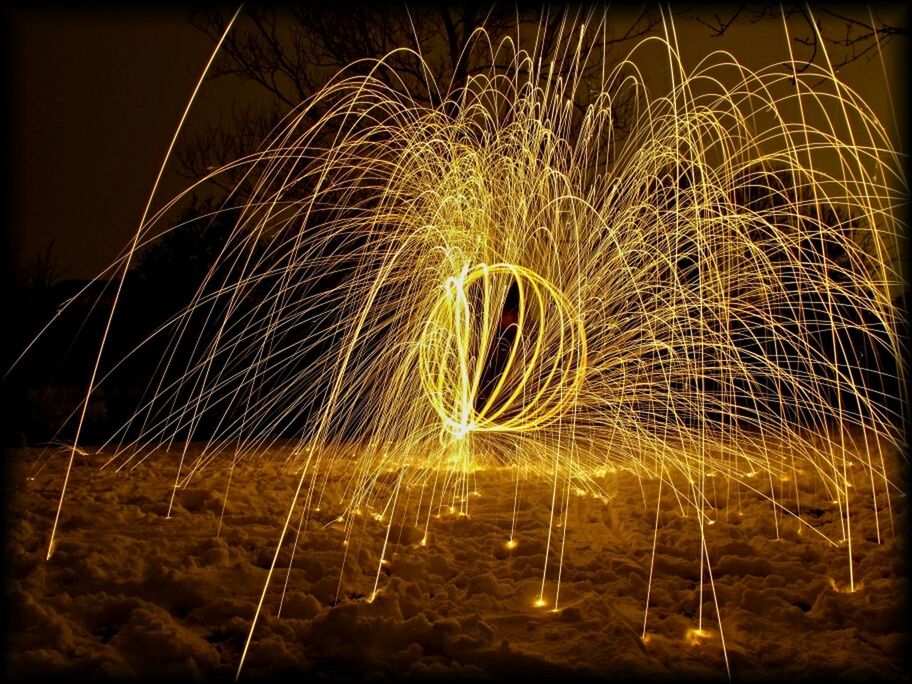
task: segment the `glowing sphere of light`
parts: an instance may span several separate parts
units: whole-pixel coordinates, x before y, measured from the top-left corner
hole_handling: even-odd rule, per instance
[[[420,364],[421,378],[427,396],[444,425],[458,437],[470,432],[513,432],[534,430],[550,425],[570,409],[584,380],[586,363],[586,339],[582,324],[568,298],[552,283],[532,270],[512,264],[499,263],[491,265],[481,264],[448,279],[425,327],[421,343]]]

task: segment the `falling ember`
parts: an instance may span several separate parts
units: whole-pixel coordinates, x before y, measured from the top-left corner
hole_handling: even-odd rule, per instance
[[[701,645],[706,640],[710,639],[713,636],[710,632],[704,629],[688,629],[685,638],[691,645],[696,646]]]
[[[315,535],[328,542],[313,552],[338,560],[329,598],[378,611],[397,597],[417,558],[431,558],[446,535],[469,540],[481,525],[497,526],[488,551],[527,582],[522,597],[560,617],[535,612],[534,621],[578,619],[579,574],[624,571],[617,583],[646,601],[626,630],[647,645],[681,640],[681,631],[645,634],[657,604],[693,590],[686,644],[719,653],[728,670],[726,617],[717,588],[720,577],[755,571],[739,559],[749,544],[718,544],[725,530],[789,540],[809,528],[799,544],[838,548],[849,580],[836,593],[860,590],[853,553],[891,528],[905,410],[902,316],[892,297],[902,280],[894,261],[905,225],[895,212],[907,195],[898,154],[864,102],[829,69],[780,63],[753,72],[722,53],[691,69],[679,62],[673,23],[665,23],[665,37],[641,41],[617,67],[583,81],[593,53],[583,40],[593,28],[562,23],[551,36],[542,27],[526,47],[477,32],[475,48],[489,50],[491,67],[429,105],[394,89],[395,51],[363,71],[344,71],[288,115],[261,149],[210,176],[242,170],[253,187],[221,254],[188,306],[159,331],[177,350],[162,363],[139,410],[102,446],[108,466],[131,468],[167,447],[178,452],[167,517],[181,519],[174,502],[228,453],[233,467],[255,461],[292,433],[282,466],[295,474],[276,537],[258,567],[267,571],[236,664],[240,675],[259,632],[295,593],[295,577],[317,575],[307,547]],[[651,550],[640,567],[610,556],[610,539],[585,540],[595,560],[568,580],[575,535],[596,520],[612,531],[626,514],[646,522]],[[669,89],[658,94],[643,81],[638,67],[658,50],[668,66]],[[667,529],[687,530],[691,563],[662,557]],[[494,573],[464,579],[466,591],[496,596],[501,587]],[[555,38],[567,45],[560,64],[540,60],[543,42]],[[133,250],[166,229],[155,215],[136,235]],[[290,608],[302,620],[318,620],[307,594]],[[652,594],[662,572],[687,587]],[[633,103],[624,132],[616,127],[617,101]],[[535,538],[522,524],[537,513],[546,519]],[[746,604],[766,600],[751,588],[739,589]],[[55,520],[47,554],[61,547]],[[57,513],[67,508],[65,479]],[[832,512],[831,527],[814,522]]]

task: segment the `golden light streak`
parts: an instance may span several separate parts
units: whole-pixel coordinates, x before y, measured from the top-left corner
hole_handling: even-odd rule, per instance
[[[94,389],[105,345],[130,264],[139,244],[140,238],[147,229],[147,219],[160,182],[166,166],[183,127],[185,121],[200,88],[205,79],[214,60],[242,9],[242,4],[229,21],[200,76],[184,110],[155,179],[142,215],[138,229],[126,256],[102,337],[86,393],[85,399],[81,406],[75,434],[56,512],[49,539],[46,560],[50,560],[55,547],[55,537],[65,496],[90,398]]]

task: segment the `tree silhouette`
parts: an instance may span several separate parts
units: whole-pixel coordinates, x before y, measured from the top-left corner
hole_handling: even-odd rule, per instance
[[[893,414],[900,398],[898,358],[890,338],[904,335],[902,320],[882,320],[875,312],[882,309],[870,284],[878,282],[880,262],[875,249],[875,227],[843,206],[816,199],[809,184],[800,180],[789,170],[758,165],[747,170],[734,186],[733,205],[757,217],[749,235],[783,286],[783,295],[766,305],[770,319],[745,317],[736,321],[731,332],[742,352],[773,361],[768,372],[753,375],[765,389],[767,407],[787,421],[810,419],[817,409],[778,381],[777,368],[790,377],[809,378],[821,394],[820,399],[832,407],[841,407],[843,419],[851,422],[869,419],[872,413]],[[753,408],[753,398],[742,392],[734,403],[744,414],[744,408]],[[715,381],[709,385],[720,392],[721,382]],[[853,384],[864,390],[859,394],[849,386]]]
[[[793,43],[803,49],[803,55],[796,57],[804,64],[795,68],[799,73],[808,69],[813,64],[823,61],[823,47],[831,54],[830,60],[833,68],[837,70],[857,60],[870,60],[876,58],[885,45],[896,39],[908,39],[911,35],[908,27],[880,19],[878,8],[867,8],[856,15],[850,8],[837,8],[820,4],[787,3],[779,5],[754,5],[740,4],[723,14],[715,13],[710,18],[701,12],[696,14],[696,19],[710,30],[713,37],[722,37],[735,23],[744,22],[753,24],[767,20],[783,21],[795,17],[801,20],[804,29],[792,37]]]
[[[364,74],[374,66],[370,61],[385,57],[390,68],[378,70],[373,74],[394,91],[408,94],[414,101],[433,107],[442,106],[441,95],[457,94],[472,76],[510,69],[510,63],[491,64],[491,51],[475,31],[483,27],[495,44],[507,36],[527,48],[537,42],[537,53],[543,65],[555,59],[558,70],[553,76],[568,75],[571,66],[560,59],[569,32],[579,31],[578,22],[593,19],[585,27],[584,44],[592,44],[594,52],[581,78],[593,77],[615,58],[612,51],[627,42],[647,35],[661,22],[657,7],[625,12],[617,22],[619,29],[598,27],[597,17],[581,8],[560,7],[553,9],[531,5],[460,3],[425,3],[401,8],[360,3],[320,7],[314,5],[281,7],[258,5],[249,7],[228,34],[211,72],[211,78],[234,77],[259,85],[263,104],[239,106],[180,147],[177,156],[183,174],[194,179],[256,149],[283,116],[314,94],[342,68],[349,74]],[[231,13],[223,10],[212,9],[195,14],[191,22],[214,41],[220,40]],[[238,178],[230,175],[212,180],[227,192],[233,189]],[[621,128],[625,122],[624,103],[618,102],[614,125]],[[308,113],[313,123],[323,113],[319,108]],[[579,99],[575,104],[581,111],[588,103]],[[585,98],[588,92],[581,90],[577,97]]]

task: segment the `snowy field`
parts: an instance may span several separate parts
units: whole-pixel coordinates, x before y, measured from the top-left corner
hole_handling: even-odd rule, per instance
[[[466,516],[443,509],[428,519],[416,515],[408,492],[391,527],[377,510],[349,511],[353,527],[346,544],[341,483],[330,478],[321,501],[310,509],[288,577],[289,545],[282,551],[242,674],[242,680],[293,676],[297,681],[491,679],[506,681],[629,680],[726,680],[723,638],[733,681],[904,680],[908,670],[905,497],[878,498],[881,544],[876,540],[875,509],[861,469],[850,506],[856,592],[848,592],[848,553],[839,512],[809,475],[796,489],[817,507],[803,506],[802,519],[774,515],[769,500],[723,480],[709,484],[712,524],[704,527],[716,594],[703,574],[703,632],[698,634],[700,590],[700,532],[693,511],[685,517],[672,489],[666,486],[658,503],[658,483],[626,473],[605,473],[602,497],[572,492],[568,514],[554,521],[542,607],[534,605],[541,592],[552,497],[551,482],[519,481],[510,467],[476,472]],[[24,449],[8,453],[6,536],[7,668],[15,679],[46,677],[232,681],[298,477],[282,467],[284,456],[279,450],[236,466],[222,516],[229,469],[213,462],[177,494],[171,519],[165,517],[177,466],[176,454],[158,453],[134,470],[98,469],[107,457],[94,454],[77,457],[52,559],[44,560],[68,453]],[[794,486],[781,482],[785,504]],[[280,617],[275,615],[287,579]],[[389,531],[384,563],[378,562]],[[506,545],[514,526],[515,547]],[[642,638],[648,590],[646,637]],[[554,609],[559,565],[560,593]],[[714,596],[722,616],[721,635]]]

